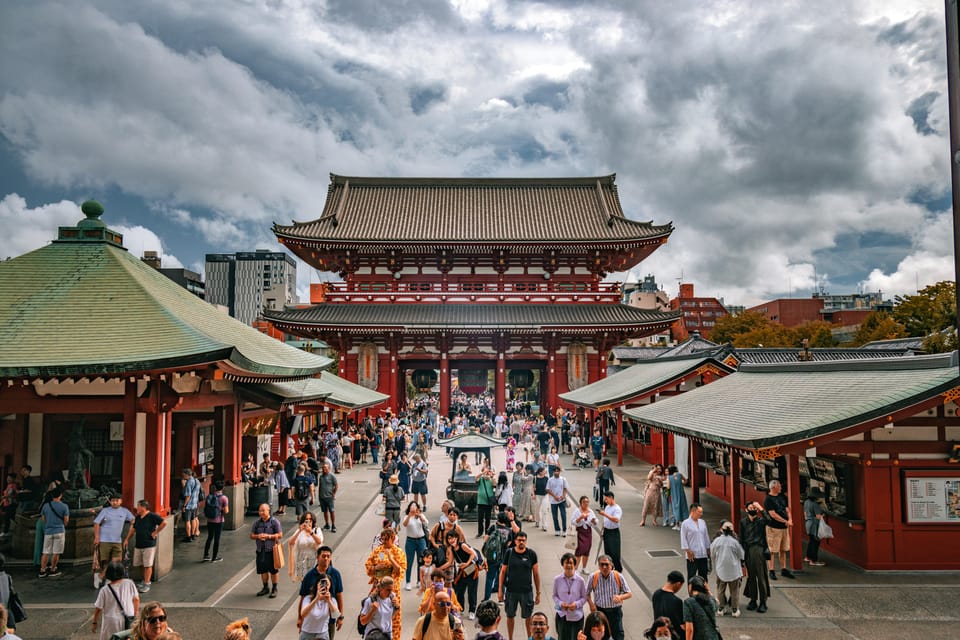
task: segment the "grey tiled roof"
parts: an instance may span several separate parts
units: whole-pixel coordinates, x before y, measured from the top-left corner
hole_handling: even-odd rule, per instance
[[[913,352],[907,349],[889,350],[830,348],[812,348],[808,350],[814,362],[821,362],[843,360],[864,360],[890,358],[895,358],[912,355]],[[801,349],[795,348],[735,348],[734,355],[744,363],[768,364],[797,362]]]
[[[615,176],[576,178],[384,178],[332,176],[326,202],[320,218],[312,221],[273,226],[278,236],[311,240],[376,242],[380,241],[421,242],[425,241],[526,243],[636,240],[665,238],[674,230],[670,224],[660,226],[628,219],[624,216],[615,185]]]
[[[686,340],[666,350],[660,357],[672,357],[697,354],[715,349],[720,345],[704,338],[699,335],[693,335]]]
[[[306,308],[263,312],[267,319],[280,324],[343,327],[380,327],[404,329],[462,328],[495,329],[532,329],[573,326],[632,327],[643,325],[670,323],[678,317],[678,312],[666,313],[640,309],[620,304],[565,304],[543,305],[505,304],[366,304],[325,303]]]
[[[909,337],[896,339],[872,341],[861,346],[860,349],[875,350],[887,350],[902,351],[906,350],[917,351],[923,351],[923,345],[924,337]]]
[[[658,357],[666,352],[669,349],[665,347],[613,347],[612,352],[613,356],[622,362],[626,361],[629,362],[652,359]]]
[[[709,357],[685,357],[667,359],[659,358],[641,362],[598,381],[570,392],[559,394],[562,399],[577,405],[589,408],[597,408],[618,403],[641,396],[685,375],[708,363],[724,371],[731,372],[731,368]]]
[[[684,394],[625,411],[625,415],[646,425],[684,435],[750,450],[794,443],[854,426],[914,405],[959,385],[957,352],[955,352],[945,355],[850,361],[814,362],[773,365],[743,365],[738,372]]]
[[[268,405],[277,408],[283,405],[295,404],[319,400],[329,404],[353,410],[374,406],[388,400],[390,396],[366,388],[338,377],[328,372],[323,372],[321,377],[281,383],[240,384],[244,392],[256,398],[268,400]]]

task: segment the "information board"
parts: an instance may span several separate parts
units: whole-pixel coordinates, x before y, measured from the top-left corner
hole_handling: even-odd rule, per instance
[[[905,482],[906,513],[907,523],[960,523],[960,478],[954,477],[906,477]]]

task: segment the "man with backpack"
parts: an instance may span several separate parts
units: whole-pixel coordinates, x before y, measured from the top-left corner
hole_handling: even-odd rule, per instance
[[[223,493],[223,482],[219,480],[213,483],[213,492],[205,498],[203,510],[207,523],[207,539],[205,544],[203,561],[221,562],[223,558],[219,555],[220,540],[226,513],[229,513],[228,499]],[[211,557],[211,543],[213,548]]]
[[[293,484],[293,490],[296,514],[298,517],[308,511],[309,507],[314,501],[315,490],[313,477],[307,473],[306,465],[300,464],[297,469]]]
[[[527,638],[531,635],[531,627],[530,618],[533,614],[533,607],[540,604],[540,579],[537,554],[526,546],[527,536],[525,532],[521,531],[514,536],[514,548],[505,554],[500,571],[499,599],[505,602],[505,608],[509,640],[513,640],[514,624],[518,606],[520,607],[520,613],[525,622]]]
[[[486,565],[486,571],[483,600],[489,600],[492,593],[497,591],[500,570],[504,554],[507,548],[507,542],[511,533],[506,512],[498,514],[496,522],[488,528],[486,537],[481,549]]]
[[[624,601],[633,596],[623,575],[614,569],[611,557],[607,555],[601,555],[598,559],[599,571],[595,572],[587,581],[587,601],[591,612],[600,610],[607,618],[609,623],[612,636],[614,640],[624,640],[622,605]]]
[[[394,582],[392,577],[384,576],[378,583],[375,590],[363,600],[361,612],[358,618],[358,631],[364,640],[390,640],[393,636],[393,620],[395,611],[399,611],[400,603],[394,591]]]
[[[413,633],[413,640],[463,640],[463,635],[462,625],[452,613],[453,603],[451,597],[444,589],[434,594],[432,610],[419,618],[415,625]]]
[[[182,474],[181,512],[185,530],[182,542],[190,542],[199,537],[199,519],[197,514],[202,498],[201,484],[190,468],[184,468]]]

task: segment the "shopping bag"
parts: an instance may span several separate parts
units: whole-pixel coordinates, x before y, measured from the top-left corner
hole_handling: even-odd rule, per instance
[[[273,548],[273,552],[274,568],[278,570],[283,568],[285,565],[285,561],[282,546],[279,542],[275,542]]]
[[[819,522],[817,535],[818,539],[830,539],[834,537],[834,534],[832,529],[823,518]]]

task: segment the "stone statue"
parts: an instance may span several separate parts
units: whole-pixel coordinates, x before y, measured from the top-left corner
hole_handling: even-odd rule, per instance
[[[88,489],[89,485],[87,481],[85,471],[89,468],[93,458],[93,453],[86,447],[83,435],[83,420],[73,426],[69,439],[69,471],[68,482],[74,488]]]

